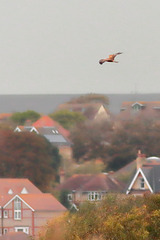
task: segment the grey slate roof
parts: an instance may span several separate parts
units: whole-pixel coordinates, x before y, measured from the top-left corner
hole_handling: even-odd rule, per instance
[[[61,145],[70,146],[71,144],[71,142],[67,139],[60,133],[56,127],[47,127],[49,126],[41,127],[26,126],[22,126],[24,127],[20,130],[23,131],[33,132],[33,128],[35,132],[36,129],[36,133],[37,133],[45,137],[48,141],[54,145],[61,146],[59,145],[63,146]]]
[[[151,166],[146,166],[142,167],[142,170],[148,182],[153,190],[154,193],[156,193],[160,192],[160,165],[155,165]]]

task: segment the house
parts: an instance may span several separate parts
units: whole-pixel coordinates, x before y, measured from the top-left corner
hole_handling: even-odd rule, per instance
[[[128,120],[139,117],[140,118],[144,118],[156,120],[160,118],[160,101],[139,101],[135,102],[123,102],[121,107],[120,112],[118,116],[119,119],[124,120]]]
[[[25,126],[17,126],[14,131],[15,132],[30,132],[42,135],[52,144],[57,146],[58,147],[62,145],[67,145],[67,146],[69,145],[70,146],[71,144],[69,140],[65,139],[65,137],[61,135],[56,127],[46,127],[48,126],[42,127]]]
[[[59,124],[59,123],[48,116],[46,115],[44,115],[31,125],[37,128],[38,127],[56,127],[60,134],[61,134],[66,138],[68,139],[70,135],[70,133],[67,129],[63,128],[63,126]]]
[[[72,151],[71,144],[72,144],[69,138],[70,138],[70,132],[62,126],[57,122],[48,116],[46,115],[43,116],[31,125],[34,127],[37,129],[37,128],[46,127],[55,127],[59,133],[66,141],[66,143],[61,144],[57,144],[57,146],[59,149],[60,154],[61,154],[64,159],[68,159],[71,160],[72,158]]]
[[[143,195],[147,193],[160,193],[160,158],[154,157],[152,157],[146,158],[144,154],[142,154],[139,151],[136,161],[137,168],[127,187],[126,192],[126,194]]]
[[[57,127],[47,126],[40,127],[28,126],[17,126],[14,130],[14,132],[30,132],[42,135],[43,136],[53,145],[57,147],[58,147],[60,154],[66,159],[71,159],[72,157],[72,151],[71,144],[72,144],[69,139],[65,138],[59,131]]]
[[[48,220],[58,216],[64,213],[67,209],[54,197],[48,193],[43,193],[33,184],[27,179],[0,178],[0,235],[5,235],[6,233],[19,232],[23,232],[29,235],[33,236],[37,235],[40,228],[46,224]]]
[[[100,200],[109,192],[121,192],[123,189],[123,185],[119,181],[114,178],[111,177],[113,176],[108,174],[102,173],[98,173],[100,174],[76,174],[72,176],[62,183],[56,188],[59,191],[66,190],[68,193],[68,200],[72,203],[80,203],[86,201],[96,201]]]
[[[79,112],[83,114],[87,119],[92,120],[102,120],[100,119],[108,120],[110,119],[110,115],[108,110],[103,104],[99,103],[84,103],[86,104],[78,103],[67,103],[59,105],[59,106],[57,110],[68,110],[74,112]]]

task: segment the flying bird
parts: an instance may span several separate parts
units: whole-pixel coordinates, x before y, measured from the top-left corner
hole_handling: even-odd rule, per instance
[[[114,60],[117,55],[122,54],[122,52],[120,52],[113,54],[109,55],[109,57],[104,59],[100,59],[99,62],[99,64],[103,64],[105,62],[113,62],[117,63],[119,62]]]

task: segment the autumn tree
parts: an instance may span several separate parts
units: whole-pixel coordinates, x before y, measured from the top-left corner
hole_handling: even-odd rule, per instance
[[[71,99],[68,103],[101,103],[105,105],[109,105],[109,100],[107,96],[101,94],[89,93],[91,94],[82,95],[76,98]]]
[[[29,121],[33,122],[39,119],[40,118],[40,114],[34,111],[30,110],[23,112],[16,112],[12,114],[11,119],[12,121],[18,125],[24,125],[24,124],[26,120],[31,120]]]
[[[158,240],[160,231],[160,223],[159,216],[160,218],[160,213],[159,209],[151,211],[148,211],[146,201],[143,197],[139,197],[122,195],[108,194],[105,199],[98,203],[91,203],[87,202],[79,206],[79,211],[75,213],[69,213],[61,217],[56,220],[52,220],[46,227],[45,231],[40,235],[40,240],[53,240],[51,239],[60,240],[76,240],[74,239],[81,240],[106,240],[104,239],[113,240],[126,240],[130,239],[135,240],[139,239],[142,240]]]
[[[60,162],[60,156],[57,148],[52,146],[45,138],[39,135],[32,133],[24,132],[26,133],[14,133],[8,130],[0,130],[0,177],[12,177],[21,178],[23,177],[28,178],[37,186],[44,191],[50,183],[50,181],[55,179]]]
[[[113,130],[112,127],[112,122],[102,121],[95,122],[87,121],[87,122],[80,124],[75,128],[73,129],[71,133],[71,137],[73,144],[73,154],[74,158],[78,161],[81,159],[87,160],[99,158],[105,158],[107,153],[110,140],[110,136]]]
[[[55,112],[51,114],[50,115],[51,119],[52,118],[61,124],[64,128],[68,129],[81,122],[84,122],[86,118],[85,118],[83,114],[78,112],[72,112],[68,110],[60,110]]]

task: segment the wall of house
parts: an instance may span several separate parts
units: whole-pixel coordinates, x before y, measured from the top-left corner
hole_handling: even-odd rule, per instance
[[[49,220],[60,216],[65,213],[60,211],[59,212],[57,211],[58,212],[52,211],[35,211],[34,214],[34,233],[36,236],[39,231],[40,231],[41,227],[45,226]]]
[[[89,193],[90,192],[76,192],[74,196],[73,197],[73,201],[78,202],[82,202],[90,200],[88,199]],[[103,192],[100,192],[102,196],[102,198],[107,194]],[[95,192],[97,192],[96,190]]]
[[[8,217],[6,218],[5,216],[0,218],[0,233],[2,233],[2,227],[3,229],[3,233],[6,228],[6,231],[11,232],[15,231],[15,227],[29,227],[29,234],[33,235],[32,234],[32,210],[22,202],[21,216],[21,220],[15,220],[14,217],[14,201],[12,201],[3,211],[3,212],[6,211],[8,212]],[[2,214],[1,215],[2,217]]]
[[[137,179],[134,184],[133,183],[132,189],[139,190],[141,189],[141,180],[142,176],[140,174],[137,178]],[[145,181],[144,183],[144,189],[148,190],[149,189]]]
[[[8,212],[8,217],[6,218],[0,218],[0,236],[2,233],[2,227],[3,229],[3,234],[5,231],[9,232],[13,232],[15,231],[15,227],[25,227],[29,228],[29,235],[36,235],[39,231],[41,227],[47,223],[47,221],[53,218],[55,218],[63,214],[64,214],[64,212],[46,211],[32,211],[26,204],[21,201],[21,219],[19,220],[15,220],[14,217],[14,201],[12,201],[4,210]]]
[[[101,118],[105,119],[109,119],[110,117],[108,113],[106,111],[103,106],[101,106],[98,111],[96,115],[95,114],[95,119]]]
[[[61,146],[57,147],[59,148],[59,152],[62,156],[64,160],[65,159],[71,160],[72,158],[72,148],[69,146]]]

